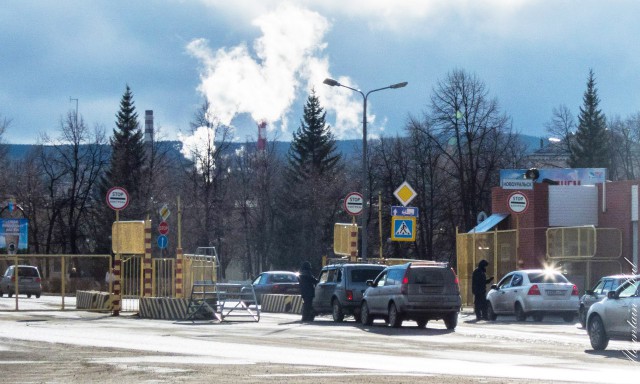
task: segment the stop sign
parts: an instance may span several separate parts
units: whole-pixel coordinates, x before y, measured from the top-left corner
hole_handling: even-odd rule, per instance
[[[158,226],[158,230],[161,235],[165,235],[168,233],[169,229],[168,223],[165,221],[161,221]]]

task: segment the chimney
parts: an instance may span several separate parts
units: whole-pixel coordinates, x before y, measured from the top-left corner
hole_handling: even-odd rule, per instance
[[[265,121],[261,121],[258,125],[258,134],[257,149],[260,151],[264,151],[266,148],[266,125],[267,125]]]

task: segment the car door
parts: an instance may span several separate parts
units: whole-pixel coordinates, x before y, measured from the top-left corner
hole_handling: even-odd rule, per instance
[[[523,293],[524,290],[528,290],[528,284],[525,288],[525,279],[523,274],[517,272],[512,275],[512,278],[509,284],[505,289],[505,295],[504,293],[503,303],[505,306],[505,312],[513,312],[515,308],[515,304],[518,299],[522,297]]]
[[[373,286],[368,288],[366,293],[367,297],[367,304],[369,307],[369,312],[374,313],[381,313],[383,307],[386,313],[386,304],[381,304],[384,300],[384,290],[386,286],[388,274],[389,270],[385,270],[373,281]]]
[[[321,272],[318,283],[315,288],[314,307],[323,311],[328,311],[331,307],[331,299],[336,286],[336,268],[327,268]]]
[[[498,289],[493,292],[492,297],[492,302],[493,308],[495,313],[499,313],[510,312],[511,308],[508,307],[506,302],[507,298],[507,290],[510,286],[513,275],[512,273],[509,273],[499,281],[497,285]]]
[[[634,309],[634,303],[636,307],[635,309],[636,315],[638,310],[637,306],[640,304],[637,299],[638,288],[640,281],[630,281],[622,286],[618,292],[617,298],[608,300],[605,312],[605,319],[607,330],[613,335],[626,336],[631,335],[631,324],[628,322],[631,318],[630,314]]]

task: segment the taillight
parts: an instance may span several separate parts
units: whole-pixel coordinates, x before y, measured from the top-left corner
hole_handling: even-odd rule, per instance
[[[454,269],[452,267],[451,270],[454,276],[454,283],[458,285],[459,285],[459,280],[456,274]]]
[[[278,285],[274,285],[272,288],[274,292],[276,292],[280,291],[281,287]]]
[[[15,276],[12,276],[11,279],[12,282],[15,282]]]
[[[574,296],[579,296],[579,292],[577,286],[575,285],[573,285],[572,291],[571,295]]]
[[[528,295],[539,295],[541,294],[538,286],[534,284],[535,285],[531,286],[528,292]]]
[[[401,294],[406,295],[408,294],[409,273],[409,269],[407,269],[405,273],[403,278],[401,287],[400,292]]]
[[[36,277],[36,282],[39,283],[41,283],[41,279],[39,276],[37,279]]]
[[[353,299],[353,291],[349,290],[347,290],[346,293],[346,297],[347,301],[352,301]]]

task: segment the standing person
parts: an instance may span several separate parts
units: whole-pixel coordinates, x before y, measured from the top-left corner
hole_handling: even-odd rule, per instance
[[[298,278],[300,286],[301,295],[303,300],[302,317],[302,321],[313,321],[315,317],[313,311],[312,302],[315,295],[315,287],[318,281],[311,273],[311,265],[308,261],[304,261],[301,266]]]
[[[486,278],[486,268],[489,264],[488,261],[483,259],[478,263],[478,267],[473,271],[472,278],[472,292],[474,296],[474,309],[477,320],[488,320],[486,293],[487,295],[486,285],[492,281],[494,277]]]

